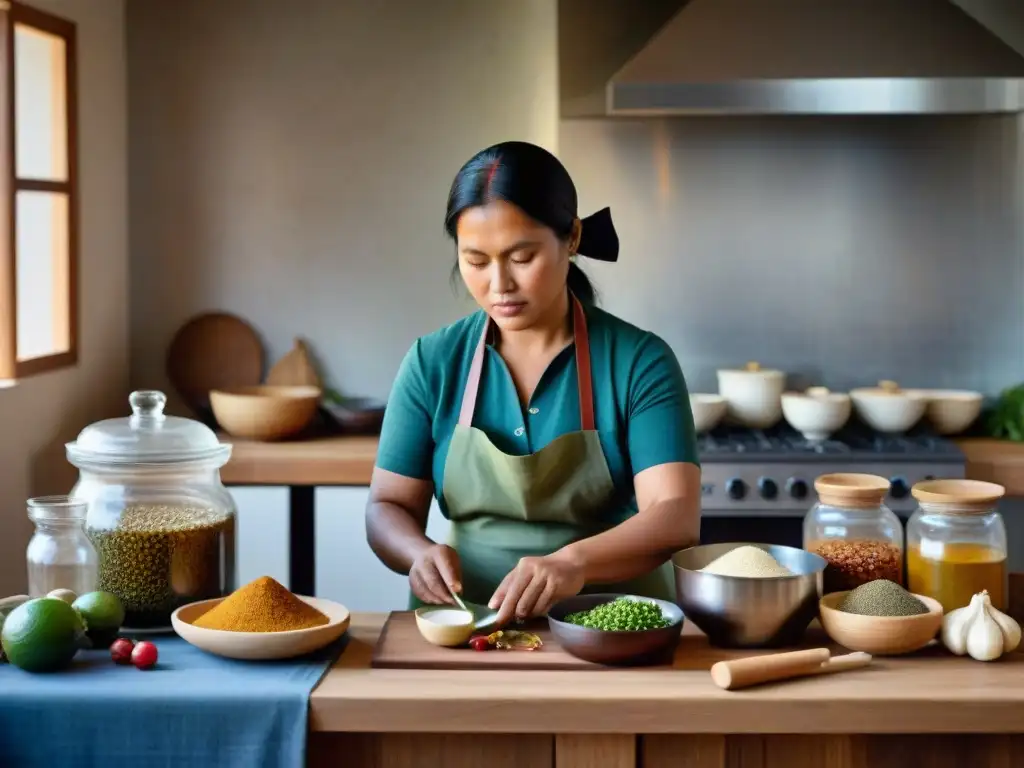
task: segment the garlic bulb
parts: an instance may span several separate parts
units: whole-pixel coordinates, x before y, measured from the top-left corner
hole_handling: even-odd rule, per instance
[[[979,661],[990,661],[1016,649],[1021,642],[1021,627],[1013,618],[1001,612],[992,605],[988,592],[985,590],[974,595],[967,606],[952,611],[943,618],[942,633],[943,644],[955,655],[967,655]]]

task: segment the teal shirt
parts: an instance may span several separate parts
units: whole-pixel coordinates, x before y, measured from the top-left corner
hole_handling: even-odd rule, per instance
[[[632,477],[645,469],[669,462],[687,462],[699,465],[693,421],[684,377],[672,349],[659,337],[596,307],[585,307],[590,341],[596,425],[610,473],[618,493],[608,515],[614,525],[637,511]],[[404,476],[431,481],[442,512],[447,516],[443,495],[443,477],[448,446],[458,420],[462,396],[471,361],[488,316],[481,310],[417,340],[403,359],[390,395],[383,423],[376,462],[380,468]],[[558,354],[543,374],[526,408],[522,406],[508,368],[493,346],[487,345],[473,425],[486,433],[496,447],[508,454],[523,455],[538,451],[560,435],[581,429],[574,344]]]

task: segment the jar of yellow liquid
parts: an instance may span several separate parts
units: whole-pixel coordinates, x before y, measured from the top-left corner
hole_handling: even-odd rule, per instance
[[[949,479],[919,482],[911,490],[919,505],[908,522],[906,530],[908,587],[911,592],[932,597],[940,602],[946,613],[968,605],[974,594],[987,589],[993,606],[1004,612],[1007,608],[1007,537],[1003,520],[996,504],[1006,491],[1001,485],[974,480]]]

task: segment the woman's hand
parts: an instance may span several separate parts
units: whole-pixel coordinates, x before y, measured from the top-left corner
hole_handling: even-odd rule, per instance
[[[498,611],[496,626],[503,626],[514,618],[523,619],[547,613],[555,602],[579,593],[585,583],[583,565],[562,553],[557,552],[545,557],[523,557],[514,569],[504,578],[489,602],[489,608]]]
[[[461,593],[461,570],[458,556],[453,548],[442,544],[434,544],[425,548],[414,561],[409,572],[409,581],[413,594],[424,603],[433,604],[455,604],[448,588],[457,593]]]

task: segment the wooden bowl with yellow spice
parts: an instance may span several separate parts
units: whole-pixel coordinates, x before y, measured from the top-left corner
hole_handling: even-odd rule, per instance
[[[263,660],[292,658],[314,652],[336,640],[348,629],[351,613],[341,604],[319,598],[295,595],[271,577],[265,576],[252,581],[226,597],[192,603],[181,607],[172,614],[171,621],[175,632],[189,643],[207,652],[224,657],[248,660]]]

